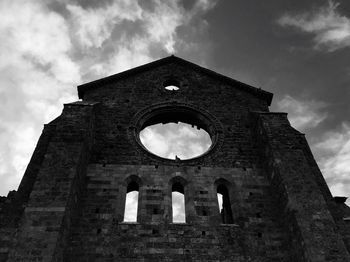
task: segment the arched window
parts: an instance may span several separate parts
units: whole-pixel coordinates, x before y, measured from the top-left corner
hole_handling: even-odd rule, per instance
[[[173,223],[186,223],[185,205],[184,186],[179,182],[175,182],[172,186],[172,219]]]
[[[219,210],[221,217],[221,219],[223,224],[231,224],[233,223],[233,219],[231,205],[230,201],[229,192],[225,184],[219,184],[217,187],[217,194],[219,205]]]
[[[138,203],[139,189],[139,185],[136,181],[132,181],[128,184],[127,188],[125,204],[124,217],[124,222],[137,222],[137,215]]]

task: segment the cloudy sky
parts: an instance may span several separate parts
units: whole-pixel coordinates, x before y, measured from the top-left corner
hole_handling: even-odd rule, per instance
[[[350,196],[350,50],[350,0],[272,0],[268,1],[248,0],[103,0],[15,0],[0,0],[0,140],[0,195],[6,195],[8,191],[17,188],[44,124],[59,115],[65,103],[78,100],[76,85],[100,78],[173,54],[241,81],[274,93],[274,99],[270,110],[288,112],[291,123],[299,130],[306,133],[308,141],[334,195]],[[175,136],[181,132],[187,140],[191,135],[191,128],[181,127],[167,138],[164,131],[160,131],[162,139],[180,139]],[[145,136],[145,141],[158,132],[157,128]],[[170,149],[163,152],[166,157],[174,157]],[[193,149],[194,153],[199,150],[195,142]]]

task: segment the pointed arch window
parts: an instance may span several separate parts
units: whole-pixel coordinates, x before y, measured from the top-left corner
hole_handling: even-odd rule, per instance
[[[125,201],[124,218],[124,222],[137,222],[138,198],[139,200],[139,185],[136,181],[132,181],[128,183]]]

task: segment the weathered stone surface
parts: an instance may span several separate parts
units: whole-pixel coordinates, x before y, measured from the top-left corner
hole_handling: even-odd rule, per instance
[[[273,94],[249,86],[207,70],[175,57],[169,57],[140,67],[78,87],[81,101],[65,105],[61,116],[46,125],[18,190],[0,199],[0,261],[232,261],[236,262],[299,261],[350,261],[350,210],[341,198],[333,199],[303,135],[291,127],[285,113],[270,113],[268,109]],[[148,124],[168,121],[184,121],[205,129],[211,136],[214,145],[208,152],[194,159],[175,161],[158,157],[145,150],[138,139],[138,132]],[[174,183],[182,184],[185,197],[186,223],[172,223],[171,191]],[[130,181],[136,183],[139,191],[137,223],[123,222],[126,195]],[[228,224],[223,224],[217,201],[217,191],[219,187],[227,188],[232,219]],[[164,82],[177,82],[180,89],[176,91],[164,90]]]

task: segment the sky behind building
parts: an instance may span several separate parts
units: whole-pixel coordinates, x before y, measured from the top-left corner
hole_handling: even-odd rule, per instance
[[[315,157],[334,195],[350,196],[350,61],[350,0],[273,0],[269,1],[237,0],[233,1],[223,0],[149,0],[143,1],[121,0],[45,0],[0,0],[0,7],[0,95],[0,195],[6,195],[9,190],[16,189],[32,154],[44,124],[52,120],[60,114],[64,103],[78,100],[76,86],[94,80],[173,54],[238,80],[274,93],[271,111],[288,112],[290,121],[295,128],[305,133]]]

